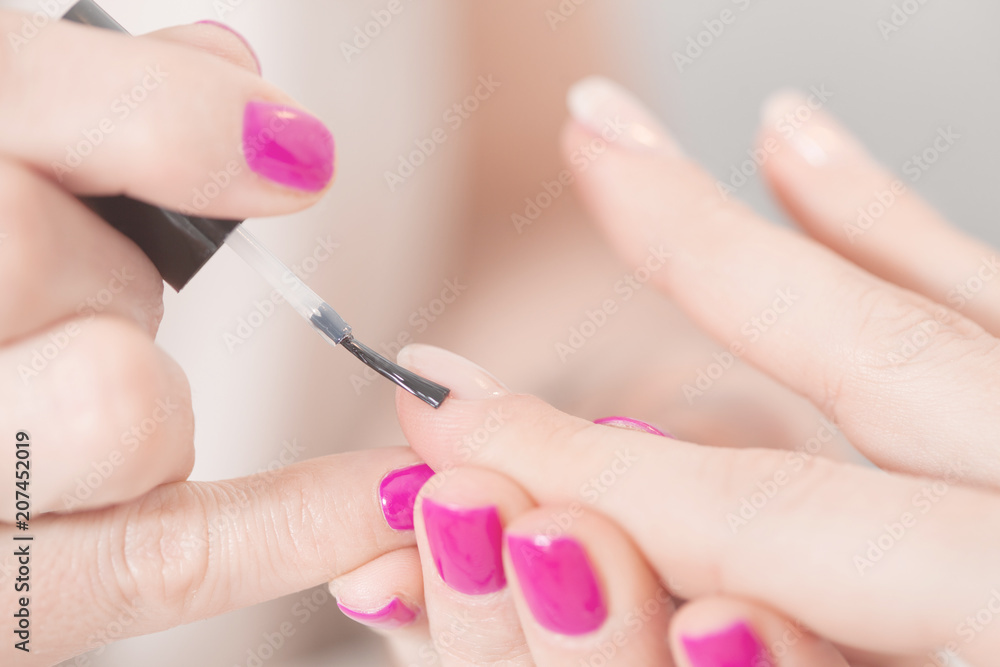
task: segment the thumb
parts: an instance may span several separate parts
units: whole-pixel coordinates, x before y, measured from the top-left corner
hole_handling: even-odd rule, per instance
[[[921,480],[833,462],[810,455],[811,447],[796,451],[716,449],[592,423],[563,413],[533,397],[514,394],[484,370],[451,353],[425,346],[410,346],[399,353],[400,364],[453,388],[452,397],[436,412],[400,393],[396,401],[403,430],[415,451],[440,473],[465,464],[487,467],[510,476],[541,504],[572,503],[595,508],[618,523],[629,534],[674,593],[688,599],[712,593],[755,599],[796,619],[832,641],[865,650],[900,655],[922,655],[950,644],[975,661],[1000,652],[1000,623],[988,625],[974,619],[976,612],[1000,605],[1000,537],[993,531],[974,530],[969,517],[1000,518],[1000,500],[994,494],[959,487],[954,481]],[[836,427],[824,421],[817,424],[816,442],[829,441]]]

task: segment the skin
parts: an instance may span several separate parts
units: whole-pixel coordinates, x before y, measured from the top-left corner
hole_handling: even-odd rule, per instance
[[[1000,360],[996,334],[997,292],[990,285],[957,310],[946,305],[953,286],[977,272],[994,251],[956,231],[912,193],[888,211],[864,250],[835,240],[851,218],[848,203],[891,179],[833,119],[819,112],[791,138],[780,134],[774,120],[808,102],[785,96],[769,102],[760,141],[782,141],[768,168],[768,179],[783,202],[810,202],[792,209],[812,239],[771,225],[737,203],[718,197],[714,182],[683,154],[664,128],[626,92],[613,107],[654,142],[641,146],[614,145],[580,176],[581,192],[612,244],[639,267],[651,241],[670,244],[671,265],[651,279],[724,346],[743,339],[742,327],[762,305],[773,304],[775,284],[802,295],[742,356],[805,397],[886,473],[801,452],[716,448],[591,424],[510,389],[470,361],[436,348],[414,345],[399,356],[404,365],[454,387],[454,397],[439,411],[431,412],[401,393],[397,399],[401,423],[411,444],[444,480],[426,496],[491,470],[508,479],[475,484],[469,506],[506,503],[527,493],[537,507],[506,520],[508,532],[542,532],[575,501],[584,510],[567,531],[585,545],[609,595],[642,602],[642,586],[622,580],[646,569],[687,602],[668,621],[674,663],[689,666],[681,637],[713,634],[739,621],[751,626],[777,665],[923,665],[946,646],[971,663],[986,662],[1000,650],[1000,631],[983,621],[999,576],[1000,542],[974,518],[1000,514],[991,438],[997,427],[995,370]],[[507,574],[530,657],[523,656],[513,627],[504,632],[493,619],[487,655],[508,645],[514,664],[575,665],[580,659],[563,638],[541,628],[517,595],[517,574],[507,562]],[[448,596],[425,563],[423,572],[429,642],[435,642],[455,612],[440,612]],[[594,138],[601,116],[577,112],[563,133],[566,157]],[[569,645],[596,654],[622,612],[613,605],[606,627]],[[640,631],[626,649],[654,648],[662,635],[654,626]],[[901,361],[891,356],[916,330],[930,332]],[[597,486],[624,451],[633,465]],[[470,657],[441,646],[444,664],[467,664]],[[484,438],[475,436],[498,413],[505,419]],[[611,664],[651,664],[622,652]],[[918,240],[909,261],[900,250],[911,234]],[[816,161],[815,147],[800,148],[806,140],[821,145],[827,158]],[[418,550],[423,560],[429,559],[418,524]],[[741,508],[762,491],[768,496],[747,510]],[[624,545],[616,554],[606,548],[617,541]]]
[[[394,566],[401,587],[422,601],[424,581],[419,560],[420,526],[416,536],[383,530],[372,490],[386,472],[415,462],[418,458],[409,450],[396,449],[312,460],[267,476],[214,484],[185,483],[192,461],[191,435],[193,426],[188,385],[178,367],[151,343],[162,311],[159,279],[143,255],[86,211],[69,195],[124,192],[170,206],[200,184],[191,165],[210,168],[235,156],[207,137],[230,136],[221,146],[237,145],[239,112],[250,97],[294,104],[288,96],[259,79],[254,61],[230,33],[207,26],[180,28],[132,41],[119,36],[94,34],[71,26],[55,26],[34,40],[31,60],[19,60],[2,71],[4,88],[27,100],[41,88],[61,96],[53,106],[50,102],[1,109],[4,127],[28,127],[35,131],[0,136],[4,190],[0,195],[6,244],[19,249],[3,267],[5,284],[17,285],[0,304],[4,331],[0,331],[9,370],[17,367],[19,358],[78,316],[78,303],[106,285],[110,271],[124,264],[135,277],[107,310],[89,322],[73,347],[55,361],[41,384],[30,394],[17,382],[4,387],[3,404],[16,406],[11,412],[32,423],[55,425],[48,439],[75,444],[47,462],[40,448],[35,464],[64,475],[38,480],[36,512],[60,509],[60,499],[95,461],[104,461],[121,433],[151,413],[160,397],[173,397],[179,406],[170,426],[158,430],[143,446],[144,457],[127,461],[114,477],[72,512],[33,519],[32,530],[49,544],[60,544],[60,549],[39,556],[34,567],[60,575],[36,584],[34,640],[41,649],[30,658],[44,665],[94,647],[102,630],[124,614],[133,620],[113,639],[161,630],[276,597],[352,573],[361,577],[370,563],[398,559]],[[639,496],[623,499],[619,508],[602,506],[579,521],[573,532],[593,553],[614,597],[613,614],[649,597],[649,582],[663,576],[679,594],[702,597],[681,609],[672,622],[674,634],[690,620],[692,629],[727,622],[734,614],[752,622],[765,640],[776,636],[769,624],[780,626],[789,617],[804,618],[805,600],[850,595],[821,587],[790,594],[809,574],[788,568],[801,579],[771,581],[754,576],[785,560],[749,539],[737,551],[750,555],[743,563],[731,566],[730,579],[719,583],[702,567],[721,561],[720,544],[729,545],[725,535],[710,536],[706,543],[691,539],[692,550],[704,549],[710,560],[692,566],[692,554],[677,554],[670,545],[648,543],[638,536],[650,534],[650,526],[630,524],[624,507],[658,505],[670,499],[685,507],[705,500],[705,507],[733,507],[739,502],[712,478],[704,480],[707,492],[678,484],[671,497]],[[850,160],[840,173],[825,168],[812,170],[790,150],[782,152],[765,168],[779,196],[797,214],[808,231],[869,273],[849,274],[867,282],[871,275],[890,280],[903,290],[885,290],[904,301],[893,308],[924,307],[928,300],[945,300],[950,285],[976,269],[972,260],[987,250],[944,226],[936,215],[912,197],[882,220],[862,252],[834,242],[845,213],[834,206],[871,188],[882,172],[868,161]],[[768,365],[781,355],[768,355],[766,346],[747,359],[838,418],[864,452],[887,468],[909,474],[942,475],[945,461],[970,459],[968,468],[942,507],[951,510],[938,512],[896,552],[912,558],[893,570],[918,578],[939,571],[927,569],[921,550],[941,540],[941,535],[979,550],[970,553],[996,553],[975,530],[960,531],[971,506],[992,511],[992,496],[987,492],[965,490],[963,485],[993,487],[992,459],[965,455],[988,444],[991,424],[982,417],[982,403],[963,404],[953,423],[937,426],[919,422],[931,412],[914,397],[904,403],[890,400],[900,423],[916,422],[918,457],[904,450],[895,433],[869,428],[886,412],[865,393],[847,394],[847,406],[824,400],[824,389],[795,384],[795,362],[806,360],[825,370],[844,362],[806,349],[800,359],[786,358],[787,367]],[[92,54],[97,65],[92,71],[116,72],[116,68],[147,63],[152,56],[182,81],[176,85],[217,101],[214,112],[190,127],[156,121],[160,118],[200,113],[183,105],[193,96],[163,96],[145,110],[135,123],[58,186],[52,180],[51,165],[79,132],[79,122],[52,112],[25,123],[23,109],[100,108],[116,92],[62,73],[48,86],[37,87],[33,71],[65,72],[46,65],[46,58],[57,59],[62,47]],[[688,213],[701,213],[690,195],[708,182],[690,163],[666,155],[618,156],[614,152],[581,178],[582,195],[614,244],[633,266],[645,244],[643,212],[665,208],[679,218],[686,212],[674,202],[694,207]],[[803,423],[813,428],[814,409],[775,382],[741,369],[734,371],[734,378],[747,377],[739,386],[764,387],[781,400],[768,401],[767,414],[779,414],[786,405],[798,426],[785,428],[769,417],[750,429],[720,430],[712,416],[729,408],[723,391],[713,395],[714,407],[703,412],[675,409],[665,423],[692,442],[719,445],[791,447],[802,441]],[[958,621],[958,610],[972,611],[983,601],[963,598],[956,592],[937,617],[912,619],[899,612],[913,613],[914,607],[888,609],[888,616],[896,615],[896,627],[844,625],[843,618],[855,619],[855,625],[863,625],[849,604],[825,606],[831,617],[807,618],[813,629],[839,643],[876,653],[918,654],[927,647],[908,645],[903,630],[908,622],[924,622],[939,630],[923,641],[943,643]],[[714,285],[728,300],[726,309],[701,297],[697,289],[712,291],[713,284],[684,275],[657,276],[656,285],[672,295],[691,318],[726,345],[744,319],[739,307],[772,295],[742,291],[752,286],[751,271],[760,272],[761,266],[746,266],[742,278]],[[554,473],[541,466],[537,451],[524,451],[525,444],[509,443],[509,462],[498,456],[490,481],[479,480],[495,502],[507,502],[518,493],[528,492],[546,514],[575,499],[570,481],[561,492],[543,493]],[[556,660],[566,646],[535,628],[517,595],[516,581],[509,598],[492,611],[497,614],[516,615],[520,622],[493,626],[486,640],[468,648],[458,658],[479,659],[472,651],[542,662]],[[206,214],[231,217],[264,216],[297,211],[316,202],[319,195],[291,191],[246,174],[214,202]],[[807,482],[796,482],[813,501],[807,508],[821,514],[822,505],[838,507],[846,496],[857,496],[859,487],[887,506],[921,488],[911,477],[891,477],[891,483],[863,471],[817,464],[806,481],[831,479],[846,490],[816,500]],[[948,343],[990,343],[990,337],[975,325],[996,333],[995,287],[990,286],[947,326],[941,351],[947,361]],[[417,407],[401,403],[403,422],[417,450],[436,466],[449,462],[440,442],[430,443],[433,428],[462,429],[462,409],[475,413],[475,405],[463,407],[459,396],[454,411],[429,426]],[[720,476],[747,464],[747,480],[765,478],[783,461],[778,454],[728,452],[701,460],[693,453],[687,463],[695,470],[706,470]],[[524,420],[526,442],[543,444],[558,452],[559,435],[586,429],[585,422],[569,420],[558,433],[530,430],[529,426],[571,419],[535,402],[511,407],[519,423]],[[691,373],[664,374],[660,370],[676,357],[661,353],[636,376],[637,394],[653,395],[658,386],[689,378]],[[136,136],[149,137],[148,150],[162,156],[183,155],[183,163],[164,165],[176,178],[164,179],[149,171],[121,166],[143,162],[135,151]],[[674,225],[672,243],[706,260],[719,261],[711,246],[694,231]],[[667,611],[663,618],[651,624],[631,647],[633,660],[646,660],[664,635]],[[869,320],[848,318],[832,331],[805,328],[793,332],[803,340],[851,340],[852,326]],[[428,631],[458,611],[461,601],[444,599],[435,608],[432,597],[447,592],[430,588]],[[668,207],[659,198],[642,207],[643,195],[630,190],[640,179],[627,176],[630,168],[639,176],[654,173],[654,190],[672,203]],[[660,454],[659,448],[679,457],[662,461],[657,471],[676,469],[691,450],[644,441],[640,450]],[[920,595],[930,589],[928,581],[908,598],[882,580],[868,593],[928,605]],[[956,562],[956,571],[966,572],[978,592],[992,573],[984,563]],[[899,383],[903,397],[935,395],[915,370]],[[802,518],[802,526],[780,522],[788,517],[778,511],[768,534],[808,533],[816,527]],[[909,258],[900,255],[899,230],[920,237],[922,251]],[[566,153],[572,153],[590,134],[580,123],[568,127],[565,137]],[[536,530],[531,507],[521,507],[507,528]],[[993,637],[988,632],[978,636],[968,655],[991,655]],[[949,384],[985,371],[955,367],[938,379]],[[583,414],[593,407],[572,393],[573,381],[567,381],[564,404],[575,403]],[[570,254],[586,268],[588,251],[599,245],[590,240]],[[742,209],[727,210],[740,222],[759,232],[759,221],[750,219]],[[989,387],[957,384],[971,396],[989,396]],[[822,276],[793,274],[807,285],[825,285]],[[640,412],[653,412],[640,398],[630,397],[626,404]],[[661,478],[634,485],[640,490],[662,490]],[[73,419],[77,415],[97,412],[96,427]],[[906,321],[913,311],[906,311],[875,320]],[[409,636],[410,650],[428,637],[417,631]],[[871,519],[858,507],[850,507],[858,524]],[[218,549],[221,544],[259,545],[248,549]],[[973,355],[990,362],[989,350],[973,348]],[[850,313],[859,306],[847,300],[836,309]],[[867,532],[852,524],[858,534],[877,534],[878,525],[867,526]],[[154,548],[134,550],[126,536]],[[235,520],[227,513],[234,505],[245,511]],[[575,655],[590,655],[593,647],[582,644]],[[58,392],[65,385],[80,389],[67,396]],[[238,573],[255,572],[251,586]],[[398,641],[398,652],[405,658],[408,646]],[[651,337],[660,335],[657,329],[642,327]],[[5,432],[16,432],[17,424],[4,424]],[[649,561],[651,570],[636,564],[641,558]],[[461,336],[463,327],[452,326],[453,336]],[[85,623],[67,623],[68,618],[85,618]],[[12,598],[3,600],[6,609],[15,606]],[[621,361],[610,356],[605,363],[613,366]],[[16,23],[10,15],[1,14],[0,20]],[[846,262],[833,268],[854,271]],[[867,632],[879,627],[879,637],[868,636]],[[7,538],[14,529],[5,526],[2,537]],[[434,362],[428,362],[427,373],[436,372]],[[478,322],[474,313],[457,314]],[[603,553],[598,545],[618,546]],[[306,517],[300,522],[289,522],[287,517]],[[7,507],[3,516],[9,520],[14,513]],[[497,274],[506,274],[503,266],[494,266]],[[688,616],[707,608],[706,616]],[[211,79],[211,90],[198,88]],[[594,441],[608,440],[605,430]],[[587,354],[600,356],[596,345]],[[886,284],[865,282],[882,290]],[[830,268],[829,262],[819,262],[818,268]],[[719,517],[704,516],[708,525]],[[460,384],[460,378],[439,377]],[[83,395],[89,402],[73,402]],[[611,573],[629,575],[618,580]],[[337,594],[350,595],[346,587]],[[848,539],[860,539],[849,531]]]

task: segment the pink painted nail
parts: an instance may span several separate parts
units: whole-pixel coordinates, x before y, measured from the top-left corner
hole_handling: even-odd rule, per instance
[[[241,40],[250,54],[253,58],[255,62],[258,74],[262,74],[262,69],[260,60],[257,54],[246,38],[240,33],[233,28],[221,22],[213,20],[202,20],[197,22],[197,24],[205,25],[209,25],[223,29],[234,35]]]
[[[767,650],[747,623],[740,621],[728,628],[712,634],[695,637],[683,636],[681,640],[689,661],[693,667],[773,667],[774,664]]]
[[[432,557],[442,580],[453,589],[466,595],[481,595],[498,591],[506,585],[502,562],[501,545],[502,527],[497,509],[493,507],[467,509],[438,503],[425,498],[422,505],[425,526]]]
[[[370,612],[364,612],[349,608],[338,600],[337,604],[341,611],[350,618],[366,625],[387,629],[399,628],[411,624],[419,614],[403,602],[398,597],[394,597],[388,604],[381,608]]]
[[[417,495],[422,487],[434,474],[433,470],[425,464],[419,464],[391,472],[382,481],[379,488],[379,494],[382,510],[389,526],[396,530],[412,530],[414,526],[413,512]]]
[[[583,635],[601,628],[607,617],[607,608],[599,585],[587,554],[578,541],[567,537],[552,539],[542,535],[528,536],[507,535],[508,550],[524,597],[536,620],[546,629],[565,635]]]
[[[673,439],[673,436],[645,422],[625,417],[614,416],[595,420],[594,424],[606,425],[631,430],[639,431],[654,435],[662,436]]]
[[[248,164],[253,171],[266,178],[279,184],[305,191],[316,192],[323,190],[332,179],[334,171],[334,144],[332,135],[321,121],[299,109],[274,103],[251,101],[246,105],[244,117],[243,142],[244,153]]]

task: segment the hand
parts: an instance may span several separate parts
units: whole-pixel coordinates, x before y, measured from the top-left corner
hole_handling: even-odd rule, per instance
[[[401,396],[400,419],[415,450],[440,474],[469,464],[506,475],[549,513],[577,502],[617,523],[673,592],[700,605],[726,604],[727,613],[698,619],[692,638],[728,628],[735,608],[765,646],[776,646],[767,619],[796,623],[843,648],[845,654],[924,658],[944,646],[973,662],[990,660],[1000,648],[1000,631],[976,617],[991,616],[1000,542],[980,525],[1000,517],[995,440],[1000,392],[995,380],[1000,322],[996,282],[989,282],[993,251],[953,230],[912,194],[900,196],[856,236],[856,209],[893,182],[842,129],[807,100],[775,99],[761,142],[777,142],[766,165],[769,179],[814,240],[771,226],[734,201],[722,199],[714,182],[689,161],[651,116],[620,92],[601,83],[581,91],[564,142],[567,153],[595,140],[595,132],[620,115],[626,131],[579,175],[582,193],[614,244],[637,267],[662,245],[672,258],[650,278],[723,345],[734,345],[746,359],[812,401],[861,451],[891,474],[819,458],[831,427],[818,423],[816,437],[795,452],[721,450],[602,428],[558,412],[535,399],[511,394],[487,373],[428,348],[413,347],[402,357],[411,368],[454,387],[455,397],[437,414]],[[680,664],[708,665],[685,659],[683,608],[673,623],[673,646]],[[491,413],[504,415],[502,428],[482,431]],[[613,466],[624,456],[634,461],[618,475]],[[792,664],[774,651],[778,664]]]
[[[0,11],[4,48],[0,61],[0,280],[5,287],[0,303],[0,430],[6,443],[0,511],[0,575],[5,623],[0,663],[48,664],[128,636],[159,631],[326,582],[390,550],[413,544],[413,536],[386,527],[372,486],[390,470],[417,461],[409,450],[391,449],[317,459],[270,474],[215,484],[184,483],[193,463],[193,420],[189,386],[181,369],[152,343],[162,311],[160,275],[135,245],[85,208],[73,195],[127,194],[169,208],[193,207],[208,216],[239,218],[291,212],[316,203],[331,180],[334,160],[328,131],[284,94],[260,79],[253,55],[237,35],[212,24],[184,26],[137,38],[56,22],[35,32],[24,31],[24,15]],[[14,441],[20,431],[31,445],[29,531],[15,530]],[[16,649],[11,631],[22,608],[29,614],[29,654]],[[30,576],[15,590],[21,564],[13,549],[24,545],[30,549]],[[258,124],[244,114],[252,101],[288,107],[254,106]],[[211,175],[226,171],[229,185],[222,188]],[[32,542],[12,542],[13,536],[32,535]]]

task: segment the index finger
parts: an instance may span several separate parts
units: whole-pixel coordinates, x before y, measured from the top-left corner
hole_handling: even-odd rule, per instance
[[[1000,427],[1000,386],[994,380],[1000,363],[1000,343],[976,324],[944,306],[874,276],[814,241],[764,220],[740,203],[721,196],[715,180],[683,154],[666,131],[635,99],[612,83],[600,80],[579,84],[570,97],[575,120],[565,134],[565,148],[579,171],[580,192],[613,244],[637,268],[635,273],[669,293],[691,318],[726,348],[714,359],[708,358],[702,373],[678,389],[693,403],[701,397],[725,369],[741,357],[809,399],[842,429],[849,440],[877,464],[891,469],[940,476],[950,473],[956,460],[966,462],[968,479],[983,485],[1000,486],[1000,462],[995,455],[995,433]],[[594,137],[602,126],[606,137]]]
[[[290,96],[246,70],[208,53],[163,40],[136,38],[66,22],[53,22],[28,39],[21,37],[24,15],[5,11],[0,12],[0,33],[17,45],[0,54],[0,151],[57,179],[76,194],[97,195],[125,194],[170,209],[216,217],[239,218],[283,213],[307,207],[318,199],[334,175],[333,137],[322,121],[302,109]]]

